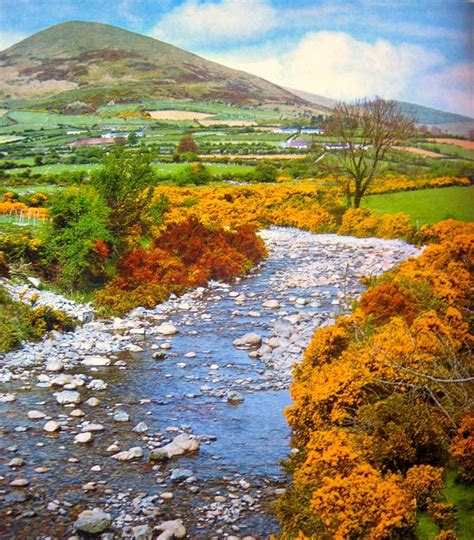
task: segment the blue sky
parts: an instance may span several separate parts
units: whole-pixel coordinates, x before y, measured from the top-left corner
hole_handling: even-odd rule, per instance
[[[69,20],[91,20],[112,24],[166,41],[210,59],[256,74],[279,84],[339,99],[348,99],[377,95],[409,101],[474,116],[472,93],[473,72],[472,45],[473,2],[466,0],[297,0],[0,0],[0,50],[45,27]]]

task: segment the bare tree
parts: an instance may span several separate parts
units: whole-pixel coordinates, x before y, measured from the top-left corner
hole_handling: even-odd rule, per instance
[[[333,109],[332,114],[327,123],[326,133],[338,138],[338,147],[334,152],[337,162],[336,173],[344,177],[344,186],[347,203],[357,209],[360,205],[361,200],[376,177],[378,167],[390,149],[399,142],[404,140],[414,132],[415,124],[414,118],[401,113],[396,101],[375,98],[359,100],[353,103],[338,103]]]

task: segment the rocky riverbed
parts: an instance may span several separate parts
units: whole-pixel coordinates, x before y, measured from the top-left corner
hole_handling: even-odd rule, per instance
[[[0,358],[0,539],[79,537],[89,533],[101,534],[104,540],[115,538],[203,538],[265,538],[279,529],[269,506],[286,481],[277,463],[288,453],[289,432],[281,412],[289,402],[288,389],[292,365],[299,360],[315,328],[330,323],[362,290],[359,277],[380,274],[418,251],[404,242],[316,235],[290,229],[273,229],[261,232],[271,256],[250,275],[231,284],[213,283],[149,310],[138,308],[122,319],[92,320],[92,307],[78,305],[41,290],[36,301],[77,314],[85,323],[69,334],[54,333],[46,339]],[[9,284],[11,295],[30,294],[34,288]]]

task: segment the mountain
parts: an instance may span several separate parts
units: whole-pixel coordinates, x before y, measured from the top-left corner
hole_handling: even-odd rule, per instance
[[[419,124],[435,127],[447,132],[458,135],[468,135],[474,128],[474,119],[469,117],[407,102],[399,101],[399,107],[402,112],[414,115]],[[290,88],[285,89],[297,96],[314,105],[320,107],[332,108],[337,102],[337,100],[303,91]]]
[[[0,99],[12,103],[21,100],[62,108],[76,100],[97,108],[113,99],[117,102],[136,101],[143,99],[164,98],[213,100],[242,105],[268,104],[309,105],[305,100],[278,86],[258,77],[207,60],[161,41],[105,24],[86,22],[66,22],[36,33],[0,53]]]

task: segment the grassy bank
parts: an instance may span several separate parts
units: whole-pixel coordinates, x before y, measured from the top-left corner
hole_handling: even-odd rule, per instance
[[[454,219],[464,221],[474,221],[474,186],[456,187],[433,189],[369,196],[364,199],[362,205],[380,214],[401,212],[410,216],[412,223],[418,225],[435,223],[447,219]]]

